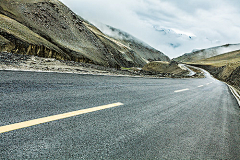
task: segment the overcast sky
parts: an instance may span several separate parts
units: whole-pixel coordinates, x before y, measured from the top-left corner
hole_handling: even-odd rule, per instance
[[[240,4],[239,0],[117,0],[60,0],[66,5],[72,9],[76,13],[82,17],[97,25],[100,22],[125,31],[138,38],[155,48],[163,52],[171,58],[173,58],[192,51],[194,49],[202,49],[229,43],[230,44],[240,43]]]

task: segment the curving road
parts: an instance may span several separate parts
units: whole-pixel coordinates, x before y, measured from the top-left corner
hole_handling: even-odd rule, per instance
[[[0,126],[5,126],[36,119],[40,124],[9,131],[0,127],[0,159],[240,159],[240,110],[236,100],[231,93],[226,84],[212,78],[208,75],[203,79],[159,79],[99,76],[70,74],[0,71]],[[77,110],[80,114],[44,122],[40,118],[72,112]],[[92,108],[102,106],[96,111],[81,113],[85,109]],[[124,104],[103,108],[108,104],[118,103]]]
[[[189,68],[188,69],[188,65],[184,64],[179,64],[179,67],[183,69],[184,70],[188,70],[189,72],[188,76],[190,76],[190,77],[195,75],[197,73],[195,72]],[[199,67],[198,69],[200,69]],[[193,67],[193,66],[192,65],[192,67]]]

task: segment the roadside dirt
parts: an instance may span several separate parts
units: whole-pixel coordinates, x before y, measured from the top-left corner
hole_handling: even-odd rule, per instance
[[[130,75],[129,73],[122,71],[120,71],[114,68],[109,68],[97,65],[78,62],[57,60],[53,58],[43,58],[35,56],[24,55],[18,54],[14,54],[4,52],[0,54],[0,70],[12,70],[33,71],[53,72],[68,73],[87,74],[108,75]]]
[[[130,76],[158,78],[202,78],[197,76],[191,77],[187,76],[186,72],[183,72],[183,74],[166,73],[154,71],[145,71],[140,68],[130,68],[126,69],[126,68],[119,69],[106,67],[92,64],[78,62],[57,60],[53,58],[43,58],[35,56],[16,54],[9,53],[5,52],[1,52],[3,53],[0,53],[0,70],[12,70],[29,71],[52,72],[68,73],[85,74],[101,75],[124,76]]]

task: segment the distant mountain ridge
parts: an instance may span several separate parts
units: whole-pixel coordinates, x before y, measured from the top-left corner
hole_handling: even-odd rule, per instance
[[[21,54],[35,55],[43,57],[50,57],[65,60],[69,60],[90,63],[119,68],[120,67],[133,67],[131,66],[142,67],[149,61],[158,60],[167,61],[171,60],[161,52],[135,39],[130,41],[111,37],[103,33],[96,27],[77,15],[62,3],[57,0],[0,0],[0,51],[6,51]],[[132,36],[126,33],[122,37],[130,37]]]
[[[229,52],[235,51],[240,49],[240,44],[228,44],[220,46],[219,46],[206,49],[198,50],[196,50],[190,53],[186,53],[183,55],[179,57],[172,59],[179,62],[195,62],[200,60],[209,58],[223,54]]]

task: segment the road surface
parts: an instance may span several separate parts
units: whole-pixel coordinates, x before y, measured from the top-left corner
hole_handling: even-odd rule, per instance
[[[184,64],[179,64],[179,67],[183,69],[184,70],[188,70],[189,72],[188,76],[190,76],[190,77],[195,75],[197,73],[195,72],[189,68],[188,69],[188,65]]]
[[[119,77],[86,75],[51,73],[0,71],[0,127],[0,159],[240,159],[240,110],[236,100],[230,91],[226,84],[212,78],[208,75],[202,79],[162,79]],[[22,127],[9,129],[8,125],[20,126],[19,122],[23,122]]]

